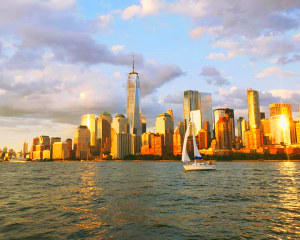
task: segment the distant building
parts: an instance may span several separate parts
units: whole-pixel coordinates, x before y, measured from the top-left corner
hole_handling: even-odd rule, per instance
[[[52,158],[54,160],[65,160],[69,159],[69,150],[66,142],[55,142],[54,144],[53,142]]]
[[[263,137],[263,143],[264,145],[268,145],[272,144],[272,137],[271,130],[270,119],[264,118],[265,119],[261,119],[261,123],[260,124],[261,130]]]
[[[229,119],[231,126],[231,135],[230,137],[234,143],[235,133],[235,125],[234,114],[234,110],[229,108],[219,108],[214,110],[214,122],[215,124],[214,129],[216,129],[216,125],[220,117],[225,117],[227,115]]]
[[[144,115],[140,114],[140,119],[142,127],[142,133],[145,133],[147,130],[147,124],[146,117]]]
[[[246,120],[242,117],[240,117],[237,121],[237,128],[238,136],[240,139],[243,147],[244,145],[245,147],[245,133],[248,129],[247,130],[247,125]]]
[[[278,126],[284,127],[284,129],[280,129],[285,132],[283,138],[285,138],[286,139],[282,142],[285,144],[295,144],[297,140],[296,139],[296,131],[292,113],[292,104],[274,103],[270,105],[270,118],[274,127],[277,123],[277,127]],[[279,134],[279,130],[272,129],[274,135],[273,136],[273,142],[278,142],[281,137],[277,134]],[[279,122],[276,123],[276,119],[280,119]]]
[[[164,136],[164,152],[167,154],[171,154],[173,151],[173,140],[174,126],[174,122],[172,117],[167,113],[162,113],[158,115],[156,119],[155,129],[156,133],[161,134]]]
[[[44,146],[45,151],[46,150],[50,150],[50,137],[48,136],[40,136],[39,139],[39,144]]]
[[[139,136],[142,134],[142,127],[140,119],[141,108],[140,103],[140,82],[139,75],[136,71],[135,73],[134,64],[134,60],[133,63],[132,70],[133,71],[128,74],[127,87],[127,110],[126,112],[130,129],[129,133],[131,134],[135,134]]]
[[[272,144],[278,144],[291,145],[292,141],[291,136],[291,131],[290,122],[288,118],[284,115],[272,115],[270,119],[270,125],[272,140]]]
[[[259,100],[259,95],[258,91],[252,89],[248,89],[247,91],[248,99],[248,109],[249,127],[250,131],[247,131],[246,143],[246,147],[250,149],[255,149],[259,148],[263,146],[263,139],[260,125],[261,119],[260,107]],[[249,139],[252,138],[254,139]]]
[[[226,117],[221,116],[218,120],[216,126],[215,132],[216,136],[216,145],[217,149],[227,149],[231,150],[233,141],[232,138],[232,131],[231,127],[232,125],[230,119],[228,115],[224,116]]]
[[[209,122],[210,127],[213,126],[212,111],[212,100],[211,95],[210,93],[206,93],[190,90],[184,92],[183,109],[183,116],[185,124],[187,124],[190,120],[190,116],[191,118],[190,112],[194,110],[200,110],[201,112],[201,125],[203,125],[205,121]],[[212,131],[212,129],[209,130]]]
[[[68,159],[72,159],[72,139],[68,138],[67,140],[66,138],[65,144],[66,142],[67,152],[67,157]]]
[[[181,132],[180,134],[180,130],[179,127],[177,127],[174,132],[173,137],[173,155],[175,156],[182,155],[183,141],[183,136]]]
[[[90,155],[90,139],[91,139],[90,135],[90,131],[87,126],[79,125],[75,132],[74,141],[74,147],[75,157],[76,159],[85,160],[89,159]]]
[[[205,129],[201,129],[198,133],[197,138],[198,136],[198,148],[201,149],[208,149],[210,145],[211,140],[211,136],[210,132]]]
[[[111,128],[112,118],[110,114],[106,112],[105,112],[99,116],[97,120],[97,138],[99,146],[99,151],[100,149],[101,154],[106,153],[110,153],[111,149]]]
[[[161,156],[163,155],[164,143],[164,136],[160,134],[156,134],[148,132],[142,134],[142,141],[141,154],[144,155],[152,155]]]
[[[97,132],[96,125],[96,119],[94,114],[86,114],[81,116],[81,126],[85,126],[89,129],[90,133],[90,143],[91,151],[94,155],[95,152],[97,152],[96,135],[96,130]]]
[[[117,159],[121,159],[126,156],[130,154],[131,154],[131,136],[128,121],[123,114],[118,114],[113,118],[111,126],[111,154],[113,158]]]
[[[248,89],[247,91],[248,99],[248,113],[249,125],[250,129],[259,129],[260,127],[260,108],[259,99],[259,95],[258,91],[252,89]]]
[[[263,145],[263,137],[262,133],[260,129],[253,128],[246,131],[245,136],[245,144],[247,149],[256,150],[262,147]]]
[[[24,157],[25,159],[28,152],[28,143],[26,142],[23,143],[22,155],[23,159]]]
[[[300,144],[300,121],[297,121],[295,125],[296,125],[296,134],[297,144]]]

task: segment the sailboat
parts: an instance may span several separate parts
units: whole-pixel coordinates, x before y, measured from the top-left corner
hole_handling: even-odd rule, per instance
[[[203,160],[203,159],[200,153],[199,153],[195,138],[194,129],[192,126],[192,130],[193,143],[194,153],[194,162],[192,163],[190,159],[186,149],[188,137],[190,132],[190,127],[192,124],[192,122],[191,121],[188,125],[185,135],[182,153],[182,162],[184,163],[183,166],[186,171],[191,171],[210,170],[216,170],[216,166],[210,162],[209,163],[205,162],[197,162],[197,160]]]

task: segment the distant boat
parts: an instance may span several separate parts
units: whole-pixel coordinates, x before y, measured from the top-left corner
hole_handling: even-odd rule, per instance
[[[195,138],[194,130],[192,126],[192,130],[193,143],[194,153],[194,161],[192,164],[187,152],[186,147],[188,138],[190,131],[190,125],[192,124],[191,121],[188,125],[185,135],[182,153],[182,162],[184,163],[183,166],[186,171],[192,171],[211,170],[216,170],[216,166],[210,161],[209,163],[203,161],[203,159],[200,153],[199,153]],[[197,162],[197,160],[199,160],[202,162]]]

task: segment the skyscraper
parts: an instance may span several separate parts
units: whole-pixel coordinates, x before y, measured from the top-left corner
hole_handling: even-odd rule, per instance
[[[142,129],[140,118],[140,114],[141,110],[140,105],[140,82],[139,75],[136,71],[135,73],[134,64],[134,58],[133,61],[133,65],[132,72],[128,73],[127,90],[127,116],[130,127],[130,134],[135,134],[141,137]]]
[[[155,129],[156,133],[158,133],[164,135],[164,149],[166,153],[172,153],[173,143],[174,124],[174,122],[171,116],[167,113],[162,113],[157,116],[156,121]]]
[[[190,90],[188,90],[184,92],[183,108],[183,118],[186,125],[190,120],[190,112],[194,110],[200,110],[201,112],[201,124],[203,127],[205,121],[209,122],[209,126],[212,126],[213,122],[212,115],[212,102],[211,95],[210,93],[206,93]],[[212,129],[209,130],[212,131]]]
[[[289,145],[295,143],[296,143],[296,131],[292,115],[292,108],[291,104],[275,103],[271,104],[270,105],[270,119],[271,125],[272,143],[275,144],[281,144],[281,143]]]
[[[216,137],[217,149],[227,149],[231,150],[232,148],[232,142],[233,144],[232,135],[231,122],[229,117],[227,114],[224,116],[220,116],[216,124],[216,128],[215,131]]]
[[[94,152],[96,151],[96,119],[94,114],[86,114],[81,116],[81,124],[82,126],[86,126],[89,129],[90,133],[90,143],[91,151]]]
[[[216,125],[220,117],[225,117],[227,115],[229,119],[231,126],[231,134],[230,138],[234,141],[235,135],[235,127],[234,114],[234,110],[229,108],[219,108],[214,110],[214,129],[216,129]]]
[[[249,125],[250,129],[259,129],[260,127],[260,110],[259,99],[259,95],[258,91],[252,89],[248,89],[247,91],[248,99],[248,113]]]
[[[111,149],[111,145],[110,147],[111,141],[111,127],[112,117],[109,113],[105,112],[101,114],[100,114],[97,120],[97,141],[99,145],[100,143],[99,149],[101,153],[109,153]]]
[[[89,158],[90,154],[90,131],[87,126],[83,126],[81,125],[79,126],[78,126],[75,132],[74,139],[74,150],[76,159],[80,159],[80,160],[84,159],[86,160]]]
[[[117,114],[113,119],[111,125],[111,154],[113,158],[121,159],[125,156],[131,154],[131,135],[129,132],[129,126],[128,121],[123,114]]]
[[[241,140],[242,141],[242,145],[245,146],[245,134],[247,130],[247,125],[246,120],[242,117],[241,117],[237,120],[237,124],[238,136]]]

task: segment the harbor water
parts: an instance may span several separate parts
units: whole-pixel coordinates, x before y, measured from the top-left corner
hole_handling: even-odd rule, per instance
[[[185,172],[180,162],[128,161],[110,161],[105,162],[54,162],[0,163],[0,240],[25,239],[136,239],[300,239],[300,162],[217,162],[217,171],[199,172]]]

